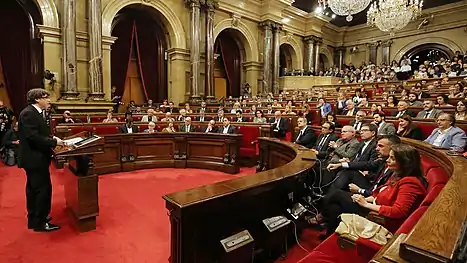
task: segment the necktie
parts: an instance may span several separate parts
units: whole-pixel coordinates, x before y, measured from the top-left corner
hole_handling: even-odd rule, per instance
[[[189,130],[190,126],[186,126],[186,132],[190,132],[190,128]]]
[[[152,116],[148,116],[148,122],[151,122],[152,120]]]
[[[321,149],[323,146],[328,137],[328,135],[325,135],[321,140],[319,144],[318,145],[318,150],[322,150]]]
[[[427,119],[429,117],[430,113],[431,112],[426,112],[424,118]]]
[[[296,139],[296,143],[302,135],[303,134],[303,130],[300,130],[299,134]]]

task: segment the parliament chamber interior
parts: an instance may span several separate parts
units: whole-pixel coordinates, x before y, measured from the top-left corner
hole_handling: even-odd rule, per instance
[[[0,5],[0,201],[0,262],[179,263],[386,263],[393,262],[432,263],[467,263],[467,2],[463,0],[55,0],[1,0]],[[43,89],[48,106],[39,111],[51,137],[64,142],[52,149],[49,169],[52,186],[50,219],[62,229],[41,234],[27,228],[28,179],[20,164],[22,142],[22,111],[31,103],[26,94],[33,89]]]

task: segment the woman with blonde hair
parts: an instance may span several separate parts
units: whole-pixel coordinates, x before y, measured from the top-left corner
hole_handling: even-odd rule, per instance
[[[164,133],[173,133],[177,131],[174,128],[174,121],[173,119],[169,119],[168,122],[168,126],[161,131]]]

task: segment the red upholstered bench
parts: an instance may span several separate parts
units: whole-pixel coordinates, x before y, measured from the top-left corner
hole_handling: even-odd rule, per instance
[[[92,132],[92,127],[87,125],[77,124],[76,126],[76,124],[72,126],[68,126],[70,130],[69,135],[73,135],[84,131],[88,132]]]
[[[298,262],[303,263],[326,263],[330,262],[337,263],[344,263],[349,262],[349,258],[351,258],[353,262],[369,262],[381,248],[382,246],[363,238],[359,238],[355,243],[355,248],[342,248],[339,244],[339,239],[338,235],[334,233],[317,247],[305,258]],[[421,204],[402,224],[394,234],[408,234],[427,210],[429,205],[434,201],[450,178],[449,177],[445,170],[434,160],[425,156],[422,156],[422,166],[425,172],[426,178],[428,182],[428,192]]]
[[[123,125],[123,123],[108,123],[110,124],[96,125],[94,126],[93,133],[97,135],[102,135],[117,134],[119,126]]]

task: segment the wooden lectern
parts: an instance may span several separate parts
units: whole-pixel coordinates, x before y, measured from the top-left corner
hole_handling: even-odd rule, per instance
[[[79,135],[85,135],[85,133],[80,133],[72,137],[82,139],[71,146],[57,146],[54,150],[55,158],[64,160],[64,168],[63,172],[64,176],[64,186],[67,210],[69,211],[77,227],[80,232],[85,232],[96,229],[96,217],[99,211],[98,200],[98,177],[93,168],[93,155],[104,153],[104,138],[96,136],[87,137]]]

